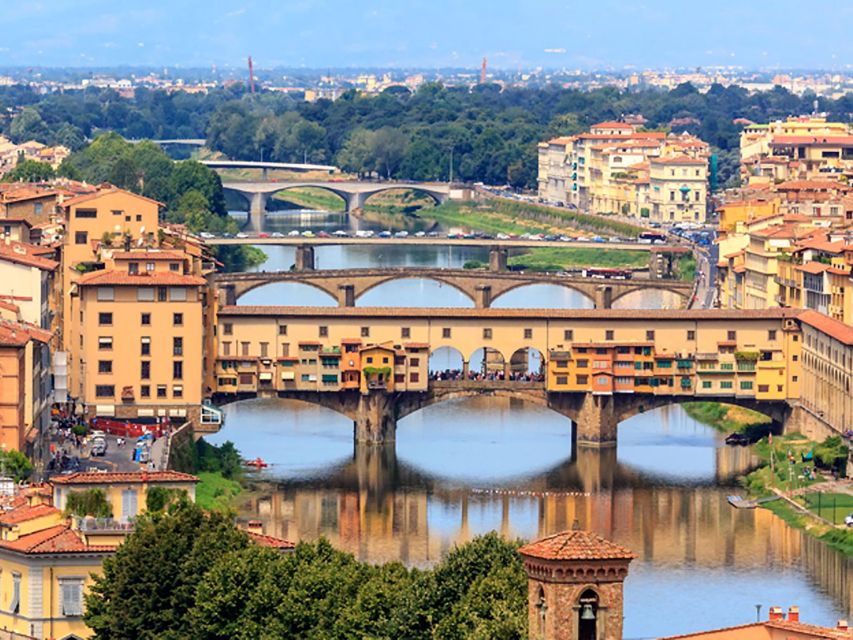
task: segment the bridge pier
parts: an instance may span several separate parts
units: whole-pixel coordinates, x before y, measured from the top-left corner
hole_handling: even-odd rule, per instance
[[[614,476],[617,465],[617,452],[616,447],[598,447],[578,446],[574,456],[584,493],[598,493],[604,490],[612,489],[614,484]]]
[[[617,401],[613,396],[597,396],[590,393],[585,393],[575,414],[575,438],[579,450],[583,447],[615,447],[617,442],[617,427],[619,419],[615,405]]]
[[[296,247],[295,262],[295,271],[311,271],[315,269],[314,247],[310,245],[299,245]]]
[[[490,249],[489,258],[489,270],[495,272],[507,270],[508,249],[496,246]]]
[[[650,277],[660,279],[673,277],[674,271],[674,259],[672,253],[662,253],[655,251],[650,251],[649,262],[649,269]]]
[[[359,192],[353,193],[340,193],[344,196],[345,204],[345,212],[350,213],[362,209],[366,199],[365,195]]]
[[[230,306],[237,305],[236,285],[230,283],[228,284],[222,285],[221,289],[223,290],[224,294],[224,304]]]
[[[252,229],[258,232],[262,231],[265,217],[268,194],[258,192],[253,194],[250,201],[249,220],[249,224]]]
[[[488,308],[491,306],[492,298],[492,289],[491,285],[476,285],[475,290],[476,291],[475,304],[475,308]]]
[[[391,394],[378,390],[360,394],[354,424],[354,437],[356,444],[378,445],[395,442],[396,422],[397,418],[395,396]]]
[[[612,309],[613,287],[609,285],[599,285],[595,290],[594,309]]]
[[[338,305],[342,307],[355,307],[355,289],[353,284],[342,284],[338,286]]]

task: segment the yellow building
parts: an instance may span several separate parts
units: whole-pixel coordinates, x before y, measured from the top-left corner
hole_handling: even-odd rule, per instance
[[[707,209],[707,188],[708,168],[707,159],[682,155],[654,158],[650,159],[650,189],[651,219],[660,222],[696,222],[705,220]]]

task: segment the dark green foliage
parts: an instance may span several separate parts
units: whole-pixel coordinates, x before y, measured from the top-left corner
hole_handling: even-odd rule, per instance
[[[846,468],[846,462],[848,458],[849,449],[840,436],[833,436],[826,439],[821,443],[814,446],[814,457],[823,467],[835,469],[843,474]]]
[[[0,474],[10,476],[15,480],[19,482],[27,479],[32,471],[33,467],[32,464],[25,454],[16,450],[11,450],[7,451],[0,451]]]
[[[162,511],[171,505],[187,500],[187,495],[186,491],[179,489],[173,489],[157,486],[151,486],[146,493],[146,511],[151,512],[158,512]]]
[[[231,441],[227,441],[218,446],[208,443],[201,437],[196,444],[198,471],[220,472],[226,479],[238,480],[242,473],[241,460],[239,453]]]
[[[99,489],[88,489],[83,491],[71,491],[67,497],[65,511],[67,515],[73,515],[81,517],[92,516],[98,518],[112,518],[112,507],[103,490]]]
[[[13,170],[3,176],[3,181],[14,182],[39,182],[49,180],[55,176],[55,172],[50,164],[28,159],[18,163]]]
[[[81,139],[111,129],[128,138],[206,138],[210,147],[234,159],[337,162],[353,173],[377,172],[405,179],[448,180],[451,149],[456,180],[534,187],[536,178],[536,143],[552,136],[577,134],[598,121],[618,118],[621,114],[638,113],[647,118],[647,129],[687,131],[709,142],[718,156],[719,186],[734,186],[738,180],[738,147],[740,127],[732,122],[736,117],[762,122],[813,111],[813,95],[796,96],[780,86],[768,92],[751,94],[741,87],[714,85],[705,94],[686,83],[669,92],[652,89],[624,92],[612,87],[586,91],[549,86],[533,89],[504,89],[489,85],[470,90],[427,82],[414,93],[388,90],[374,97],[348,92],[335,101],[297,102],[285,95],[269,93],[246,95],[243,85],[212,90],[207,95],[139,89],[131,100],[120,97],[115,91],[94,89],[42,96],[21,87],[0,88],[0,105],[24,106],[5,130],[17,141],[33,138],[46,143],[60,142],[79,147]],[[820,98],[819,109],[831,119],[846,121],[852,108],[850,95],[835,100]],[[385,130],[383,145],[367,140]],[[690,123],[671,128],[671,121],[682,118]]]

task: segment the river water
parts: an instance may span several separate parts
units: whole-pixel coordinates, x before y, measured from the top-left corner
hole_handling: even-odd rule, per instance
[[[640,638],[675,634],[754,621],[758,603],[765,618],[769,605],[799,606],[803,621],[830,626],[850,614],[853,562],[789,526],[765,510],[734,510],[725,497],[738,491],[736,478],[754,464],[746,450],[724,446],[721,435],[674,406],[638,415],[620,425],[618,448],[603,452],[572,450],[571,421],[544,408],[506,399],[483,397],[437,403],[399,421],[395,446],[354,448],[351,421],[322,407],[279,399],[249,400],[226,406],[225,427],[209,441],[232,440],[247,459],[259,456],[270,463],[258,491],[245,496],[239,506],[239,518],[261,520],[266,533],[293,540],[314,540],[324,535],[336,546],[370,562],[399,560],[411,566],[430,566],[454,545],[495,529],[510,538],[532,539],[579,525],[631,548],[640,557],[632,563],[625,589],[625,638]],[[321,268],[385,265],[460,266],[466,259],[483,259],[473,250],[410,249],[378,252],[360,247],[324,247],[317,251]],[[377,287],[378,297],[360,304],[419,304],[442,296],[440,306],[451,306],[453,291],[415,280],[411,288]],[[557,287],[557,291],[531,293],[514,301],[515,306],[586,306],[582,297]],[[239,302],[258,304],[316,304],[299,290],[275,291],[273,284],[253,302],[248,294]],[[266,246],[271,259],[261,269],[288,268],[293,250]],[[644,299],[648,307],[660,302]]]

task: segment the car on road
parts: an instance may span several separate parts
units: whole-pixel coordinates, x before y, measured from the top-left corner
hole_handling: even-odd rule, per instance
[[[293,237],[300,236],[300,231],[295,229],[293,230],[291,230],[288,234],[288,236]]]
[[[381,231],[378,235],[378,237],[383,238],[390,238],[392,237],[392,233],[387,230],[383,230],[385,231]]]
[[[236,238],[239,238],[244,239],[249,237],[248,234],[241,232],[240,232],[236,234]]]
[[[204,239],[210,239],[215,238],[215,235],[211,233],[202,231],[204,232],[199,232],[199,236]]]
[[[349,237],[349,235],[346,231],[342,230],[337,230],[332,233],[333,236],[338,237]]]
[[[261,233],[258,233],[258,238],[268,238],[270,237],[268,233],[263,232],[259,232]]]
[[[437,238],[441,235],[439,233],[435,231],[432,231],[427,234],[429,238]]]
[[[426,237],[426,232],[422,231],[417,231],[419,232],[414,233],[414,237],[418,238],[422,238]]]
[[[748,436],[744,434],[735,432],[726,437],[725,442],[728,445],[741,446],[745,446],[750,444],[750,440]]]
[[[284,238],[285,236],[283,233],[279,232],[275,231],[277,232],[272,232],[270,235],[271,238]]]
[[[314,238],[315,234],[310,230],[306,230],[301,233],[302,237],[309,238]]]
[[[318,238],[330,238],[331,236],[328,232],[324,231],[320,231],[316,234]]]
[[[401,230],[394,234],[395,237],[400,238],[405,238],[409,235],[407,231],[403,230]]]
[[[107,442],[105,437],[97,437],[93,439],[93,443],[91,448],[90,453],[92,457],[100,456],[101,457],[105,455],[107,451]]]

